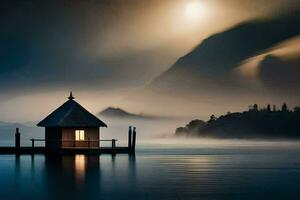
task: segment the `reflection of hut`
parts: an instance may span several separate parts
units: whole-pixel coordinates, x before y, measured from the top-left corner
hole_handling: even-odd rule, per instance
[[[78,103],[74,99],[71,92],[68,101],[54,111],[48,116],[43,120],[36,125],[45,128],[46,148],[51,149],[69,148],[86,147],[99,147],[100,134],[99,127],[107,127],[107,125],[95,116],[89,112]]]
[[[99,177],[101,172],[100,163],[100,157],[97,155],[92,155],[86,156],[81,154],[73,155],[50,154],[45,156],[45,175],[47,179],[47,187],[49,191],[47,194],[49,199],[60,199],[61,197],[65,197],[65,199],[78,199],[78,188],[88,187],[90,190],[80,190],[80,195],[83,195],[85,199],[94,199],[95,192],[90,194],[94,196],[88,196],[90,191],[97,191],[99,188]],[[57,187],[58,183],[64,187]],[[66,194],[68,196],[59,196],[62,194]],[[83,193],[86,191],[88,193]]]

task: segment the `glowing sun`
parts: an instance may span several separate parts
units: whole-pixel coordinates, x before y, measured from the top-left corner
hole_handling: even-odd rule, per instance
[[[202,16],[205,11],[205,9],[203,5],[198,1],[191,1],[193,2],[189,2],[186,6],[186,10],[185,10],[187,18],[190,20],[193,20],[197,19]]]

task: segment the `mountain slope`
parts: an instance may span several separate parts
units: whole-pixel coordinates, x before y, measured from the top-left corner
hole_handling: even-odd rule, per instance
[[[254,21],[241,24],[226,31],[213,35],[204,41],[192,51],[178,60],[170,69],[157,78],[150,84],[149,88],[161,90],[168,89],[174,89],[176,85],[176,90],[197,89],[200,91],[203,89],[231,89],[233,88],[239,90],[241,84],[236,82],[236,77],[232,77],[232,71],[241,63],[245,60],[266,51],[275,45],[299,34],[300,34],[300,12],[294,12],[289,14],[268,20],[260,21]]]
[[[292,59],[282,59],[273,55],[267,55],[259,64],[257,68],[258,70],[259,78],[262,82],[263,86],[269,90],[271,90],[279,95],[285,95],[290,96],[293,94],[299,97],[300,93],[300,82],[299,78],[300,74],[300,58]]]

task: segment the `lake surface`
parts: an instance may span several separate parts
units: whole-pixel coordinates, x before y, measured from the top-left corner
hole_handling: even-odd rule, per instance
[[[138,148],[135,156],[130,156],[126,154],[113,156],[109,155],[93,156],[78,155],[74,156],[48,157],[40,155],[29,156],[0,155],[0,199],[150,199],[257,199],[295,199],[299,196],[300,180],[300,143],[282,143],[278,142],[270,143],[243,142],[217,143],[209,143],[197,144],[183,141],[179,144],[150,143],[146,144],[141,144]]]

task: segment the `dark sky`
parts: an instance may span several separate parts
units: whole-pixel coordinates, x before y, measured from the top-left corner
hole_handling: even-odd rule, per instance
[[[243,21],[258,18],[272,17],[293,8],[299,4],[299,0],[245,0],[242,5],[239,0],[164,0],[106,0],[98,1],[94,0],[78,1],[65,0],[49,1],[17,1],[10,0],[1,2],[0,11],[0,112],[4,114],[0,120],[35,120],[46,113],[65,99],[69,91],[73,90],[93,112],[97,112],[102,108],[112,105],[125,106],[124,99],[135,90],[143,87],[173,64],[180,57],[197,45],[205,38],[212,34],[225,29]],[[201,14],[193,19],[187,17],[187,5],[194,2],[200,2],[201,8]],[[137,112],[147,111],[146,105],[133,108],[132,104],[126,107]],[[28,113],[34,104],[43,108],[32,114]],[[42,104],[47,100],[52,101],[54,105]]]

